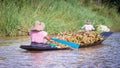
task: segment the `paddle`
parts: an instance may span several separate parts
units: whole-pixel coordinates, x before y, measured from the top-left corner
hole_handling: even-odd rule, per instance
[[[60,43],[67,45],[74,48],[79,48],[80,45],[76,43],[72,42],[67,42],[69,41],[59,39],[57,38],[52,38],[50,39]]]

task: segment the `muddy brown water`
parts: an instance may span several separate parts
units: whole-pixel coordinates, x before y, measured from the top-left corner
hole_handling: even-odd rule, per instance
[[[22,38],[22,41],[21,38],[9,39],[4,38],[0,38],[0,68],[120,68],[120,33],[114,33],[104,41],[102,45],[93,46],[85,48],[81,48],[74,50],[70,50],[48,51],[27,51],[23,49],[21,49],[18,47],[22,44],[28,44],[30,43],[30,39],[28,38]]]

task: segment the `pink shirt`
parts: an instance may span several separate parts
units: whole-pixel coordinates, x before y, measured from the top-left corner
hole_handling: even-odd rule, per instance
[[[47,34],[47,32],[43,31],[30,31],[31,42],[44,43],[44,38]]]

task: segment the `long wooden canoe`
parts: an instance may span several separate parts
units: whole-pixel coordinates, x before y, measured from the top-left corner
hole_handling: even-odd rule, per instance
[[[26,45],[22,45],[19,47],[26,50],[35,51],[44,51],[57,50],[68,50],[72,48],[49,48],[41,47],[34,45],[36,46]],[[78,47],[81,48],[88,47],[97,45],[101,44],[106,38],[110,36],[113,32],[103,32],[102,34],[101,32],[101,37],[102,35],[105,39],[103,40],[98,41],[92,44],[85,45]]]
[[[44,51],[57,50],[69,50],[71,48],[52,48],[48,47],[50,48],[41,47],[34,45],[36,46],[32,45],[33,46],[29,45],[21,45],[20,48],[31,51]]]

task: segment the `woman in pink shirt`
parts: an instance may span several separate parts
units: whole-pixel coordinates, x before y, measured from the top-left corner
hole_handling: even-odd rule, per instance
[[[44,41],[47,41],[45,40],[51,41],[49,36],[48,35],[48,34],[45,30],[44,32],[45,24],[43,22],[35,21],[35,22],[30,31],[31,43],[32,47],[34,44],[34,46],[47,47],[52,47]]]

